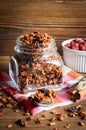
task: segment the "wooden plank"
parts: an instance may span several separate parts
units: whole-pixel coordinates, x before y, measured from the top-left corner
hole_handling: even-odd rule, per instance
[[[6,27],[5,26],[0,28],[0,31],[3,33],[0,33],[0,55],[4,56],[7,55],[13,55],[14,53],[14,47],[16,44],[16,40],[17,36],[24,34],[28,32],[38,31],[45,32],[46,32],[55,37],[58,48],[61,54],[62,54],[62,50],[61,45],[62,41],[70,38],[82,37],[86,37],[86,28],[42,28],[44,27],[36,28],[36,27],[34,28],[18,26],[12,26],[8,25],[10,26]]]
[[[68,39],[74,37],[86,37],[86,3],[76,3],[78,4],[68,2],[64,3],[54,1],[50,0],[52,1],[47,0],[46,2],[39,1],[35,1],[33,0],[29,2],[26,0],[22,1],[18,0],[19,1],[15,0],[16,4],[10,0],[10,2],[8,2],[8,0],[4,1],[0,1],[0,55],[10,55],[14,54],[13,48],[14,48],[17,36],[18,36],[27,32],[37,31],[46,32],[55,37],[56,37],[57,45],[61,53],[61,42],[66,39]],[[41,10],[40,8],[41,6]]]
[[[4,0],[6,1],[0,0],[0,2],[6,3],[10,2],[11,4],[11,2],[18,3],[29,3],[27,2],[31,3],[34,2],[35,3],[44,2],[44,0],[29,0],[31,1],[25,0],[13,0],[15,1],[9,0]],[[81,2],[86,2],[86,0],[46,0],[46,2],[70,2],[68,3],[74,2],[75,3],[79,2],[83,3]]]
[[[8,72],[9,68],[9,63],[10,57],[8,56],[0,56],[0,71],[3,71]]]
[[[79,2],[83,3],[81,2],[86,2],[86,0],[63,0],[63,2],[75,2],[75,3]]]
[[[22,26],[29,25],[27,26],[34,25],[46,25],[47,28],[47,25],[59,26],[59,25],[63,27],[64,26],[69,27],[74,26],[72,27],[79,26],[86,26],[86,3],[76,3],[78,4],[72,3],[70,4],[69,2],[63,3],[56,3],[55,1],[53,2],[45,2],[41,3],[41,2],[36,4],[35,2],[29,3],[17,3],[15,4],[11,2],[7,3],[0,2],[0,24],[9,24],[24,25]]]
[[[1,33],[0,34],[0,40],[11,40],[9,39],[14,40],[15,40],[17,36],[24,34],[28,32],[31,33],[29,32],[38,31],[45,32],[49,33],[49,34],[54,36],[55,37],[59,37],[60,38],[61,37],[63,39],[69,37],[67,38],[72,37],[77,37],[77,36],[81,37],[79,36],[84,37],[86,36],[86,28],[81,27],[77,28],[78,27],[74,28],[64,28],[66,27],[62,28],[64,27],[60,28],[61,27],[55,28],[51,27],[51,28],[35,27],[27,27],[29,26],[25,27],[11,26],[5,27],[5,26],[1,28],[0,29]]]

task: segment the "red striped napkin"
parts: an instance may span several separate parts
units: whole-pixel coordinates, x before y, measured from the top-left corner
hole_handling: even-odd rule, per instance
[[[15,86],[12,81],[8,73],[4,72],[0,72],[0,83],[1,87],[20,103],[21,103],[21,104],[24,108],[28,109],[29,112],[34,115],[38,113],[46,110],[50,110],[51,109],[59,106],[63,106],[68,105],[73,103],[70,99],[70,94],[68,92],[58,93],[57,98],[54,104],[48,105],[49,106],[44,106],[36,105],[32,103],[28,100],[28,97],[32,94],[34,93],[30,92],[28,94],[24,94],[19,92],[15,89]],[[78,81],[82,76],[82,75],[76,72],[65,66],[64,65],[63,74],[63,82],[61,86],[59,87],[65,87],[70,84],[72,84]],[[85,96],[82,100],[86,99],[86,98]]]

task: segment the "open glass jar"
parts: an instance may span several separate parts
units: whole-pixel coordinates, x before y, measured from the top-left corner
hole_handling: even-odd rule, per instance
[[[57,51],[56,43],[54,38],[46,33],[34,32],[33,33],[22,35],[24,36],[19,36],[16,41],[16,45],[14,49],[15,49],[16,53],[16,55],[15,56],[11,56],[9,66],[9,73],[11,78],[15,85],[18,90],[25,91],[29,91],[38,89],[43,87],[48,87],[56,85],[60,85],[58,84],[62,83],[62,74],[63,62],[61,58],[61,57]]]

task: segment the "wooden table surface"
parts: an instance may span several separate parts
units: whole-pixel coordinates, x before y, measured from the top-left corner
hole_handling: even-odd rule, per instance
[[[63,113],[69,114],[64,110],[67,108],[74,106],[81,105],[82,109],[86,109],[86,101],[82,101],[82,102],[71,104],[73,105],[64,106],[66,107],[58,107],[48,111],[42,112],[40,113],[35,115],[33,119],[29,121],[30,120],[27,121],[28,120],[26,119],[31,116],[25,116],[24,114],[25,114],[24,110],[19,108],[19,112],[15,112],[12,106],[12,108],[6,108],[5,107],[4,112],[2,116],[0,116],[0,130],[10,129],[15,130],[15,129],[19,130],[22,129],[29,130],[27,129],[36,130],[42,130],[46,129],[47,130],[47,129],[54,130],[54,128],[59,128],[57,129],[55,130],[64,130],[68,129],[63,126],[67,124],[68,123],[72,124],[71,125],[69,129],[70,130],[76,129],[77,130],[86,130],[86,125],[86,120],[83,120],[79,117],[81,116],[72,117],[68,117],[63,120],[64,121],[58,121],[60,120],[52,121],[56,123],[55,125],[51,126],[47,125],[51,122],[49,120],[53,117],[55,117],[55,114],[51,114],[52,111],[56,111],[58,115],[59,114],[65,114]],[[5,56],[1,56],[0,61],[0,71],[4,71],[8,72],[8,65],[9,57]],[[21,127],[15,123],[15,122],[19,120],[20,119],[22,119],[22,121],[26,121],[28,122],[26,123],[28,123],[28,126],[23,128],[24,127]],[[46,120],[40,121],[42,122],[37,124],[34,122],[38,119],[36,118],[41,118],[43,114],[48,116],[44,119]],[[4,96],[5,98],[6,96],[6,98],[10,96],[11,95],[5,94],[1,89],[0,92],[2,92]],[[77,123],[79,122],[82,121],[85,125],[85,126],[81,126]],[[12,127],[11,128],[7,128],[11,123],[12,125]],[[85,73],[84,75],[86,75]]]
[[[14,55],[14,50],[13,50],[16,43],[16,37],[27,32],[31,32],[36,31],[46,32],[55,37],[56,37],[57,46],[60,53],[62,56],[62,52],[61,43],[62,41],[69,38],[80,37],[86,37],[86,0],[69,0],[71,1],[65,0],[45,0],[47,1],[39,0],[13,0],[15,1],[9,0],[0,0],[0,71],[4,71],[8,72],[8,68],[9,58],[10,55]],[[52,130],[55,128],[60,128],[56,130],[65,130],[64,125],[70,122],[71,126],[69,130],[77,129],[75,130],[86,130],[86,120],[82,120],[84,122],[85,126],[79,126],[77,122],[81,121],[80,117],[77,116],[73,118],[74,117],[69,117],[65,119],[62,121],[55,121],[56,124],[52,126],[48,126],[49,120],[52,116],[54,116],[55,115],[51,114],[51,110],[49,111],[43,112],[36,115],[33,120],[29,121],[28,122],[28,127],[23,128],[15,124],[15,122],[19,119],[26,120],[27,116],[24,115],[24,110],[20,110],[17,114],[12,108],[5,108],[5,110],[3,116],[0,116],[0,130],[10,129],[6,127],[6,126],[11,123],[13,125],[11,129],[15,130],[16,129],[23,129],[28,130],[26,129],[37,130],[41,130],[48,129]],[[44,113],[48,114],[47,115],[46,119],[39,124],[35,124],[35,119],[36,119],[42,115]],[[71,106],[70,104],[69,106],[56,108],[52,110],[56,110],[58,114],[62,113],[66,113],[64,109]],[[85,108],[86,110],[86,101],[82,101],[82,102],[72,104],[75,105],[80,104],[84,110]],[[3,93],[6,97],[10,96],[3,92]],[[86,75],[86,74],[82,74],[85,75]],[[0,92],[2,91],[1,89]]]

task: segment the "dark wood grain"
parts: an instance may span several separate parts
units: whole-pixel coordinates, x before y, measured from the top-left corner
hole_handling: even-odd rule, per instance
[[[19,27],[14,28],[7,26],[9,27],[3,27],[4,30],[3,33],[0,33],[0,55],[4,56],[9,55],[7,56],[15,54],[14,53],[14,47],[16,44],[16,40],[17,36],[25,33],[28,32],[38,31],[45,32],[49,33],[49,34],[54,36],[56,39],[56,41],[58,49],[62,55],[62,50],[61,45],[62,41],[70,38],[79,37],[85,37],[86,35],[86,28],[78,28],[80,29],[76,28],[42,28],[44,27],[40,28],[21,28],[23,29],[17,28]],[[3,35],[4,33],[5,37]]]
[[[0,55],[10,55],[14,54],[13,48],[14,48],[16,41],[17,36],[18,36],[27,32],[31,32],[36,30],[39,31],[46,32],[55,37],[56,37],[56,42],[61,54],[61,42],[66,39],[68,39],[74,37],[85,37],[86,35],[86,5],[85,1],[69,1],[65,0],[61,1],[51,0],[46,0],[46,2],[44,2],[41,0],[36,0],[38,1],[32,0],[30,1],[26,0],[22,1],[18,0],[15,0],[15,4],[10,0],[1,1],[3,0],[0,1]]]

